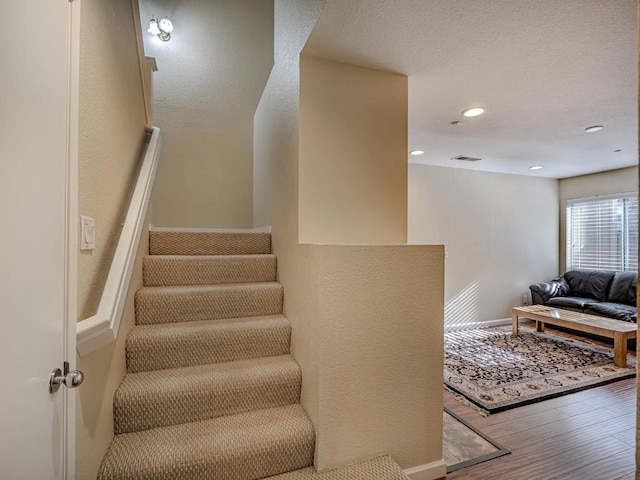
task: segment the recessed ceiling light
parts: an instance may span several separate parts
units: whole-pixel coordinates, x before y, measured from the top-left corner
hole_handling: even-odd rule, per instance
[[[585,128],[585,131],[589,133],[597,132],[603,129],[603,126],[601,125],[593,125],[595,126],[590,126]]]
[[[413,150],[409,152],[411,153],[410,154],[414,156],[419,156],[424,154],[426,152],[422,150]]]
[[[544,168],[542,165],[537,165],[529,167],[530,170],[540,170]]]
[[[481,115],[485,112],[485,109],[481,107],[474,107],[463,111],[462,114],[466,117],[475,117]]]

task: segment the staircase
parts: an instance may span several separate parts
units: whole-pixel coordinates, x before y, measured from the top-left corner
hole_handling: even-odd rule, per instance
[[[276,476],[277,480],[333,479],[407,479],[400,468],[387,456],[319,475],[312,467],[315,441],[314,428],[300,404],[301,368],[289,354],[290,323],[282,314],[283,288],[276,280],[276,257],[271,254],[271,239],[268,233],[226,233],[171,231],[152,231],[150,235],[150,254],[143,262],[143,288],[137,292],[135,300],[136,323],[126,340],[127,372],[114,396],[114,438],[99,468],[97,480],[252,480]]]

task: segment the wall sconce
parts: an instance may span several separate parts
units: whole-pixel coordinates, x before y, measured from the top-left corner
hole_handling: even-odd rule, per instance
[[[167,41],[171,38],[170,34],[174,28],[172,23],[170,19],[166,16],[158,21],[154,13],[149,22],[149,27],[147,31],[152,34],[157,35],[160,40]]]

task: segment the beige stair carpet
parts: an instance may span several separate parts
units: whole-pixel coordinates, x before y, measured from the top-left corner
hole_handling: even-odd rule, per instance
[[[127,373],[114,396],[114,427],[116,434],[102,462],[98,475],[99,480],[135,479],[140,480],[247,480],[258,479],[311,466],[313,459],[315,436],[313,426],[300,404],[301,373],[299,365],[288,355],[291,328],[288,320],[282,315],[282,286],[276,282],[276,260],[270,251],[270,234],[218,234],[179,232],[151,232],[150,248],[152,255],[143,262],[143,287],[136,295],[136,324],[128,335],[126,346]]]
[[[232,416],[226,416],[203,421],[116,435],[105,457],[98,475],[98,480],[253,480],[309,466],[313,459],[315,437],[313,426],[300,405],[290,405],[273,409],[254,411]]]
[[[150,231],[149,238],[150,255],[235,255],[258,254],[271,254],[271,234],[262,232],[240,233],[199,232],[179,231]]]
[[[208,285],[230,283],[241,283],[274,282],[276,278],[276,255],[266,255],[193,256],[148,256],[143,259],[143,277],[145,286]]]
[[[289,319],[279,316],[242,318],[236,319],[134,326],[126,339],[127,371],[131,373],[142,371],[174,368],[288,354],[291,329]]]
[[[135,300],[136,321],[137,325],[196,321],[253,316],[275,315],[282,312],[283,293],[281,284],[274,282],[261,282],[263,283],[185,286],[157,287],[144,287],[136,293]]]
[[[266,357],[241,361],[138,373],[127,375],[114,396],[114,426],[116,434],[203,420],[210,418],[293,404],[299,401],[301,382],[300,366],[288,355],[274,357]]]

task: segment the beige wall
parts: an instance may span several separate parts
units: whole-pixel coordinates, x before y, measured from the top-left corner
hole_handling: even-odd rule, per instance
[[[322,470],[383,453],[389,453],[405,468],[437,462],[442,459],[442,396],[443,252],[441,247],[409,246],[306,245],[298,243],[298,201],[305,196],[304,185],[299,181],[299,53],[322,8],[322,1],[275,0],[276,46],[274,67],[256,113],[254,141],[254,225],[272,225],[274,251],[278,256],[278,276],[285,289],[285,313],[292,323],[292,354],[303,368],[302,403],[316,426],[316,466]],[[354,188],[364,191],[370,180],[366,175],[353,177]],[[393,175],[401,176],[407,165],[398,165]],[[339,232],[330,232],[332,242],[341,237]],[[395,225],[399,230],[406,220],[402,219]],[[385,195],[387,186],[382,186],[380,194]],[[396,230],[397,239],[405,234]],[[372,243],[379,241],[372,233]]]
[[[77,357],[78,368],[86,375],[81,389],[77,389],[78,395],[76,418],[76,480],[94,480],[101,461],[113,437],[113,396],[126,371],[125,354],[125,340],[135,322],[134,305],[134,293],[142,287],[142,259],[148,252],[148,227],[144,229],[141,237],[131,280],[116,341],[103,348],[83,357]],[[146,227],[151,223],[152,214],[149,208],[145,223]]]
[[[316,246],[309,246],[316,259],[317,282],[313,286],[317,297],[318,365],[318,439],[316,465],[320,470],[348,463],[380,453],[389,453],[404,469],[429,463],[441,459],[442,409],[443,330],[442,313],[443,298],[444,252],[442,246]]]
[[[528,285],[557,276],[558,253],[558,180],[412,164],[409,167],[409,243],[444,243],[446,251],[445,321],[447,326],[509,318],[512,306],[521,305],[523,294],[529,294]]]
[[[300,82],[299,235],[300,242],[331,243],[406,243],[407,198],[407,114],[408,88],[406,76],[373,70],[312,57],[302,56],[300,68]]]
[[[130,0],[119,0],[110,2],[85,2],[81,9],[79,125],[78,208],[80,215],[94,218],[96,225],[96,249],[80,252],[78,268],[78,309],[80,319],[87,318],[96,312],[110,263],[115,249],[144,146],[146,121],[131,6]]]
[[[80,84],[79,195],[79,214],[95,218],[96,224],[96,247],[93,252],[79,252],[78,277],[78,303],[80,319],[87,318],[96,312],[129,201],[144,144],[146,122],[131,6],[130,0],[115,0],[108,2],[83,2],[81,11]],[[131,294],[139,283],[139,274],[135,273],[121,326],[121,334],[118,342],[92,355],[77,360],[78,368],[85,373],[85,382],[78,392],[76,434],[76,479],[81,480],[95,480],[98,465],[113,435],[112,396],[124,373],[123,339],[133,320],[133,308]],[[141,272],[138,264],[136,272]]]
[[[560,196],[559,200],[560,216],[560,247],[559,270],[563,274],[566,270],[566,206],[567,200],[577,198],[620,193],[638,192],[638,167],[632,167],[564,179],[560,180]]]
[[[247,228],[252,226],[252,168],[253,116],[273,62],[273,0],[193,0],[188,2],[157,0],[140,0],[146,55],[156,57],[159,72],[153,73],[154,105],[154,122],[163,132],[163,150],[153,197],[155,224],[159,226],[191,227]],[[170,17],[175,27],[171,40],[165,43],[146,32],[151,14]]]

